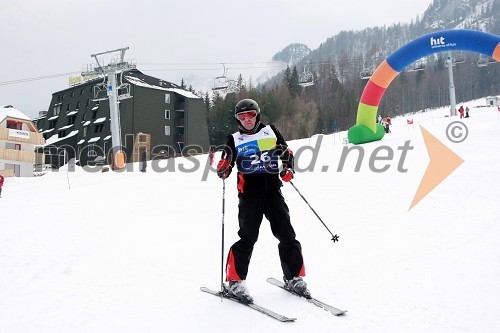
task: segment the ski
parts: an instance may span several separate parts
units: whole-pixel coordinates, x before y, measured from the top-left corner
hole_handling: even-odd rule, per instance
[[[284,290],[290,293],[299,297],[304,298],[309,302],[325,310],[330,312],[334,315],[337,316],[342,315],[348,311],[346,310],[342,310],[332,306],[320,301],[313,297],[309,298],[304,297],[289,289],[285,287],[284,283],[283,282],[271,277],[266,280],[267,282]]]
[[[222,297],[233,301],[251,308],[257,311],[273,318],[279,321],[284,322],[294,322],[297,318],[290,318],[258,305],[254,303],[245,303],[236,298],[226,293],[222,293],[221,291],[214,291],[210,289],[205,287],[201,287],[200,290],[218,297]]]

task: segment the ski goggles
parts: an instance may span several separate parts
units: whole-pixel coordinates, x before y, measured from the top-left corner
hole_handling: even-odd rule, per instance
[[[257,112],[254,110],[250,110],[252,111],[239,112],[241,113],[236,114],[236,118],[241,121],[242,121],[248,118],[249,119],[253,119],[257,116]]]

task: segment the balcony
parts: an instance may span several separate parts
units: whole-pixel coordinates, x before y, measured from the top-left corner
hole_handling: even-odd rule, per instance
[[[37,145],[42,145],[46,142],[45,141],[42,134],[36,132],[20,131],[24,133],[29,133],[29,139],[9,135],[10,133],[10,129],[6,128],[0,128],[0,140],[30,144]]]
[[[0,160],[5,160],[15,162],[35,163],[43,161],[43,154],[33,152],[29,151],[23,151],[11,149],[0,149]]]
[[[182,127],[186,126],[184,124],[184,118],[176,118],[178,119],[174,119],[174,123],[175,127]]]

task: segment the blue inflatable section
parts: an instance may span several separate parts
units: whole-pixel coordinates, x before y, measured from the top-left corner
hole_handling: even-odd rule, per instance
[[[424,57],[435,53],[454,50],[458,50],[469,51],[486,55],[491,57],[494,50],[500,41],[500,36],[474,30],[445,30],[428,34],[416,39],[397,50],[386,59],[389,65],[395,70],[399,72],[417,60]]]

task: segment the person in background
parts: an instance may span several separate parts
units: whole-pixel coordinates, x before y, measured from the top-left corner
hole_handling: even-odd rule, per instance
[[[469,118],[469,110],[468,106],[466,106],[465,111],[465,118]]]
[[[4,176],[2,175],[0,175],[0,197],[1,199],[2,190],[4,182]]]
[[[384,119],[384,123],[383,125],[385,129],[385,133],[390,133],[390,130],[391,120],[390,116],[388,116]]]
[[[215,147],[214,146],[210,146],[209,153],[209,160],[210,166],[212,166],[214,162]]]
[[[282,181],[289,182],[294,176],[294,157],[283,137],[274,125],[267,125],[261,122],[260,109],[256,101],[249,99],[243,99],[236,104],[235,115],[238,125],[238,131],[227,136],[221,159],[217,166],[217,173],[220,178],[224,179],[229,176],[234,165],[237,165],[237,185],[239,201],[238,212],[239,229],[238,234],[240,239],[232,245],[229,251],[226,264],[226,279],[228,285],[224,284],[225,292],[246,303],[252,303],[253,299],[250,295],[245,283],[254,246],[258,238],[260,226],[264,215],[269,221],[273,234],[279,241],[278,250],[284,277],[285,287],[305,297],[311,297],[306,283],[302,278],[305,274],[301,245],[297,239],[295,232],[291,224],[289,210],[281,191]],[[278,160],[282,161],[282,171],[278,167]]]
[[[147,164],[147,155],[146,150],[143,150],[141,153],[141,172],[146,172]]]
[[[460,116],[460,118],[464,118],[464,110],[463,106],[460,106],[459,110]]]

